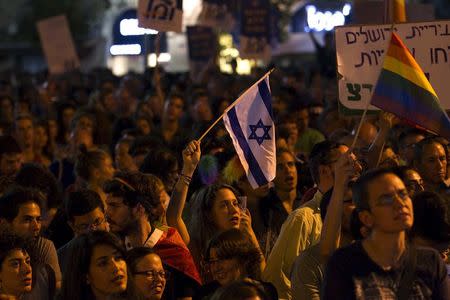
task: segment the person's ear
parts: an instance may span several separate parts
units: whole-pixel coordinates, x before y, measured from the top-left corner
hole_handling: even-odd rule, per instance
[[[146,212],[144,207],[143,207],[141,203],[138,203],[132,210],[132,212],[134,216],[139,218],[145,215]]]
[[[359,211],[358,216],[363,225],[369,229],[369,230],[372,229],[372,228],[374,224],[374,220],[373,216],[369,211],[365,210],[364,210],[360,212]]]

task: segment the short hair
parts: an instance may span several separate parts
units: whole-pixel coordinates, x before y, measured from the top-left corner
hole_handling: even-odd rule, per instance
[[[356,209],[354,209],[351,214],[350,219],[350,233],[354,240],[361,240],[365,238],[361,232],[361,230],[364,226],[359,217],[359,211]]]
[[[160,193],[164,186],[160,179],[151,174],[144,174],[140,172],[118,172],[112,180],[107,181],[104,186],[104,192],[110,194],[115,197],[121,197],[124,204],[131,208],[136,207],[137,204],[141,204],[149,215],[151,210],[156,205],[160,203]]]
[[[20,207],[25,204],[32,202],[38,205],[42,210],[44,200],[44,196],[39,190],[35,189],[18,186],[14,186],[3,195],[0,199],[0,218],[6,219],[8,222],[12,222],[17,216],[19,212]]]
[[[345,144],[325,140],[314,145],[310,153],[308,162],[310,169],[311,175],[315,183],[319,183],[319,165],[325,165],[331,163],[331,155],[333,150],[337,149]]]
[[[126,256],[126,260],[127,264],[130,269],[131,273],[137,272],[136,268],[137,264],[138,264],[139,260],[146,256],[151,254],[159,256],[152,248],[146,247],[137,247],[128,251]]]
[[[105,211],[104,205],[100,197],[97,192],[87,189],[81,189],[74,192],[69,193],[67,197],[65,202],[64,209],[69,221],[73,221],[75,216],[81,216],[91,212],[98,208],[103,212]]]
[[[448,221],[448,213],[446,202],[439,194],[429,191],[425,191],[416,194],[412,199],[414,212],[414,222],[410,232],[412,236],[419,236],[437,243],[443,243],[449,245],[450,243],[450,225]]]
[[[110,157],[108,153],[104,151],[99,149],[93,150],[87,150],[86,145],[81,145],[79,153],[76,160],[74,168],[76,175],[87,181],[89,181],[91,177],[91,174],[94,168],[100,168],[102,161],[108,157]]]
[[[26,187],[34,188],[42,192],[45,196],[46,200],[46,204],[48,208],[54,208],[58,207],[61,202],[62,198],[62,193],[58,182],[54,175],[46,168],[41,165],[33,163],[27,163],[23,164],[21,168],[16,175],[15,179],[15,183],[21,186]]]
[[[0,235],[0,268],[7,256],[14,250],[19,250],[26,251],[29,255],[29,245],[30,247],[29,241],[12,233],[8,232],[1,232]]]
[[[434,136],[431,137],[427,137],[417,143],[414,149],[414,161],[416,162],[420,162],[422,158],[424,150],[425,147],[429,145],[436,144],[438,144],[442,146],[447,156],[447,153],[446,146],[442,144],[443,143]]]
[[[244,275],[253,279],[260,279],[261,273],[260,268],[260,264],[262,260],[260,250],[250,241],[248,236],[239,229],[234,228],[217,234],[210,241],[206,250],[205,257],[209,261],[211,249],[215,249],[218,257],[218,259],[231,259],[235,258],[243,269]]]
[[[19,145],[17,141],[13,136],[9,135],[5,136],[1,136],[0,139],[0,158],[1,158],[3,154],[17,154],[22,153],[22,150]]]
[[[374,181],[383,176],[390,174],[398,176],[390,169],[379,168],[381,169],[377,169],[371,170],[360,176],[356,181],[353,186],[352,191],[352,198],[358,211],[370,211],[369,199],[369,184]]]

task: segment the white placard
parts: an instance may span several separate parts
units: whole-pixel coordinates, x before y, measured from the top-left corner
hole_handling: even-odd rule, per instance
[[[80,67],[80,63],[74,45],[72,37],[67,20],[65,15],[60,15],[37,22],[37,27],[41,42],[50,72],[52,74],[60,74]]]
[[[336,32],[337,67],[339,75],[339,99],[344,108],[351,110],[363,110],[370,99],[381,69],[391,35],[391,24],[381,25],[353,26],[337,27]],[[434,21],[432,22],[410,23],[395,24],[394,29],[409,49],[424,72],[429,79],[440,100],[442,107],[450,110],[450,21]],[[377,109],[370,105],[370,109]]]
[[[139,27],[148,28],[164,32],[172,31],[177,32],[182,32],[182,19],[183,15],[182,6],[182,0],[139,0],[138,5],[138,17]]]

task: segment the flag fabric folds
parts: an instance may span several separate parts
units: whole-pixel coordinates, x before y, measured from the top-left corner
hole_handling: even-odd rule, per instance
[[[249,89],[241,96],[243,98],[236,105],[228,109],[223,118],[225,126],[231,137],[237,153],[246,173],[251,186],[254,188],[267,184],[275,178],[276,168],[275,130],[270,89],[269,84],[269,77],[267,74],[264,79]]]
[[[407,48],[394,31],[384,59],[384,63],[371,99],[371,104],[427,129],[444,137],[450,138],[450,120],[446,113],[439,104],[439,100],[437,95],[421,68]]]

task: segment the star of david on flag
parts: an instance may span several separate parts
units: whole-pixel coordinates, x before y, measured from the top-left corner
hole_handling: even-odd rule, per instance
[[[266,184],[275,179],[276,167],[275,129],[268,73],[259,83],[253,86],[244,93],[241,100],[227,111],[223,118],[226,128],[232,139],[234,146],[252,187],[255,188]]]

